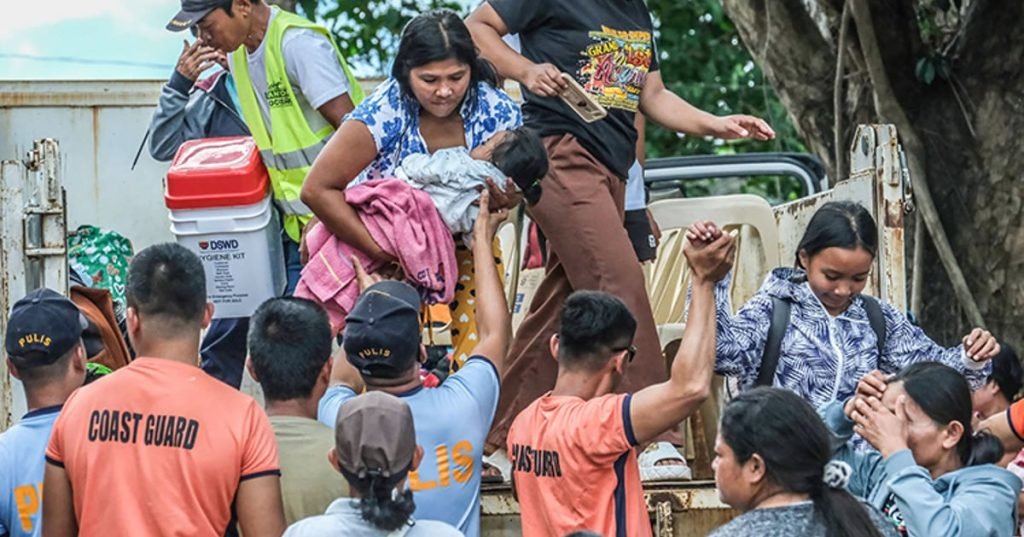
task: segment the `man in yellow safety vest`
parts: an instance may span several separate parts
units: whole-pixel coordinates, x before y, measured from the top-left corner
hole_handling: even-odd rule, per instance
[[[259,149],[270,176],[275,203],[282,217],[285,263],[288,274],[287,296],[294,290],[301,270],[299,247],[304,229],[313,214],[299,199],[302,184],[313,161],[343,119],[363,98],[363,92],[330,34],[326,29],[302,17],[269,5],[263,0],[181,0],[181,10],[166,26],[171,31],[191,30],[201,44],[227,54],[228,65],[235,82],[240,112]],[[233,352],[225,352],[224,359],[208,364],[211,353],[203,352],[204,369],[229,384],[240,385],[244,359],[236,360]],[[221,334],[214,334],[214,340],[244,343],[247,323],[235,322]],[[203,347],[212,337],[208,334]]]

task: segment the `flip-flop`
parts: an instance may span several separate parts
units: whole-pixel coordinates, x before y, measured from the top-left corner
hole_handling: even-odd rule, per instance
[[[688,466],[685,459],[670,442],[656,442],[648,446],[638,458],[641,480],[647,482],[682,480],[692,480],[692,471]],[[663,464],[670,461],[675,461],[675,464]]]

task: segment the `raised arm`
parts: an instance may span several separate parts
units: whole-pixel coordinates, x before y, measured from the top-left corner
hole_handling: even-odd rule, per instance
[[[731,274],[726,274],[715,284],[716,350],[715,373],[738,377],[745,387],[757,378],[773,313],[773,300],[763,290],[757,293],[733,316],[730,293]],[[717,238],[724,231],[712,222],[699,221],[693,224],[686,232],[687,240],[692,242]],[[689,305],[690,297],[688,293],[687,301]]]
[[[714,285],[731,267],[731,261],[735,252],[735,242],[729,234],[721,234],[713,241],[695,246],[692,242],[686,248],[685,253],[691,268],[692,294],[688,319],[678,351],[674,359],[669,380],[634,393],[630,407],[630,414],[634,435],[639,445],[648,442],[680,422],[694,412],[709,395],[715,359],[715,320]]]
[[[317,109],[320,114],[335,129],[339,128],[345,116],[354,109],[354,105],[349,94],[345,93],[330,100],[322,105]]]
[[[248,479],[244,479],[239,485],[235,501],[241,533],[247,537],[281,537],[286,527],[284,515],[280,484],[280,477],[276,475],[266,475]]]
[[[876,486],[885,480],[886,476],[883,457],[875,450],[860,450],[853,446],[850,441],[853,436],[853,429],[854,423],[844,410],[844,401],[833,401],[818,411],[833,436],[833,459],[848,464],[852,471],[849,482],[847,487],[850,493],[863,498],[868,498]]]
[[[481,51],[481,55],[492,63],[502,77],[512,79],[524,85],[527,90],[538,95],[549,97],[556,96],[567,87],[567,83],[560,78],[560,71],[552,64],[536,64],[512,49],[501,37],[509,33],[509,29],[502,17],[489,2],[484,2],[465,20],[475,43]],[[530,2],[532,8],[538,2]]]
[[[769,125],[761,119],[747,115],[716,116],[695,107],[665,87],[660,71],[653,71],[648,74],[640,98],[640,109],[646,117],[671,130],[699,136],[712,136],[727,140],[745,138],[760,140],[770,140],[776,135]]]
[[[309,207],[330,232],[349,245],[376,259],[387,261],[392,260],[373,239],[353,208],[345,200],[345,190],[349,183],[371,164],[377,155],[377,146],[367,126],[360,121],[350,120],[344,122],[317,157],[305,180],[301,192],[301,201]]]
[[[219,52],[205,45],[200,40],[192,44],[185,43],[174,72],[168,82],[163,86],[157,108],[150,123],[149,152],[153,159],[160,161],[170,161],[182,143],[190,139],[202,137],[204,133],[203,125],[196,125],[196,118],[189,116],[186,107],[190,98],[190,91],[201,73],[213,64]],[[200,118],[205,123],[209,118]],[[193,108],[192,113],[197,113]]]
[[[980,387],[991,373],[991,359],[999,350],[999,345],[989,332],[980,329],[976,329],[963,338],[963,342],[959,345],[947,348],[940,345],[933,340],[919,327],[910,322],[906,315],[887,304],[881,303],[886,329],[885,347],[879,361],[879,369],[886,373],[896,373],[910,364],[923,361],[936,361],[941,362],[963,373],[973,389]]]
[[[1024,402],[1018,401],[1004,412],[995,414],[982,421],[977,430],[982,431],[987,431],[1000,440],[1006,453],[1015,453],[1024,448],[1024,433],[1020,432],[1024,425],[1021,419],[1024,415]],[[1017,424],[1013,416],[1017,416]]]
[[[45,492],[45,502],[43,502],[42,537],[71,537],[79,534],[73,504],[73,494],[70,481],[64,468],[48,461],[45,470],[43,488]]]
[[[507,210],[490,213],[490,198],[487,191],[481,192],[479,212],[473,231],[473,258],[477,293],[476,300],[476,324],[479,341],[471,354],[485,357],[493,363],[500,375],[502,371],[511,333],[511,317],[506,298],[501,276],[498,272],[493,252],[492,245],[497,229],[507,218]]]

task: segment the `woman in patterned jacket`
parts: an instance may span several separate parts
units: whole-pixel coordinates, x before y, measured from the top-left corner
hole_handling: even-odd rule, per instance
[[[742,391],[757,385],[773,315],[774,304],[784,301],[790,304],[790,318],[782,339],[772,385],[793,390],[818,409],[833,400],[845,400],[854,394],[858,380],[875,369],[891,375],[915,362],[937,361],[953,367],[965,375],[973,388],[980,386],[990,373],[991,366],[988,362],[999,350],[999,344],[989,332],[976,328],[964,337],[960,345],[946,348],[936,343],[902,313],[892,306],[861,295],[874,262],[877,246],[876,224],[868,211],[856,202],[834,201],[824,205],[814,214],[799,244],[794,267],[774,269],[755,296],[733,315],[728,295],[728,275],[716,289],[717,313],[717,373],[738,378]],[[689,241],[713,239],[722,231],[712,223],[700,221],[687,232]],[[879,307],[885,325],[881,346],[869,319],[870,301]]]

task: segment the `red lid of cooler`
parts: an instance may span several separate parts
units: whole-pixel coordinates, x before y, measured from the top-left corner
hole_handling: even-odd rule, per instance
[[[254,140],[250,137],[226,137],[201,139],[188,141],[181,145],[167,173],[165,203],[169,209],[193,209],[252,205],[260,202],[267,194],[269,186],[269,177]]]

